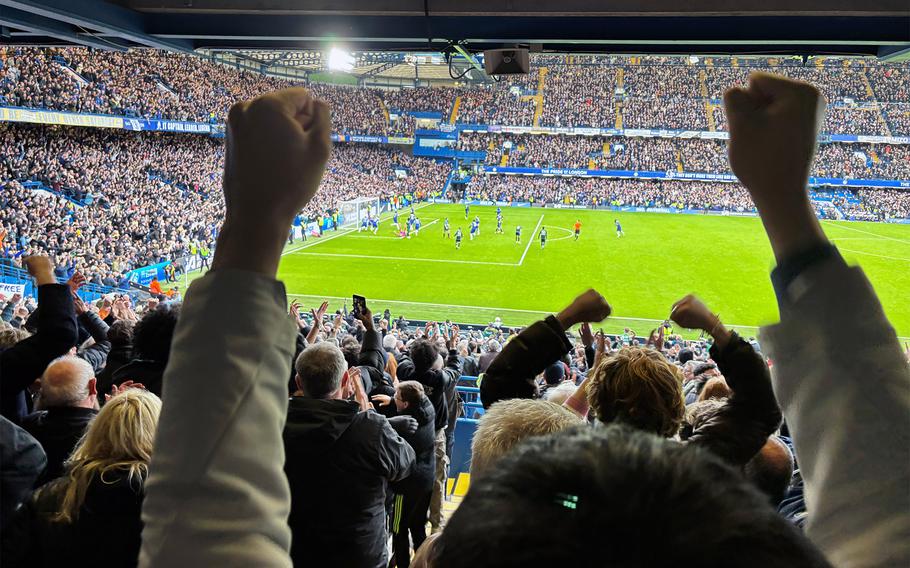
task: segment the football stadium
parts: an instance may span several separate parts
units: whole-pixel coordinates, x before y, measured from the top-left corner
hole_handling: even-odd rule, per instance
[[[832,9],[810,0],[788,6],[624,5],[476,2],[293,2],[137,0],[0,0],[0,365],[3,489],[0,557],[11,566],[59,566],[76,561],[105,566],[666,566],[901,566],[910,562],[910,68],[910,6],[886,0]]]

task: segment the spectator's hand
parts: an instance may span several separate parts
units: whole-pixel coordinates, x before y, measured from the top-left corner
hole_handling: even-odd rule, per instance
[[[76,270],[67,282],[67,286],[70,288],[71,292],[75,294],[79,289],[81,287],[85,284],[86,280],[85,276],[80,272]]]
[[[724,103],[730,134],[728,149],[731,168],[748,190],[759,212],[778,260],[826,241],[808,198],[807,184],[825,106],[825,98],[811,85],[764,73],[752,73],[747,88],[735,87],[725,92]]]
[[[360,314],[356,319],[361,322],[366,330],[370,331],[374,330],[374,323],[372,313],[369,309],[366,309],[360,313]]]
[[[292,88],[266,94],[255,99],[235,104],[229,111],[223,187],[226,209],[225,222],[220,236],[213,268],[237,268],[259,272],[273,277],[294,215],[309,202],[318,189],[331,148],[330,134],[331,126],[328,106],[301,88]]]
[[[389,395],[378,394],[372,396],[371,399],[374,402],[379,404],[376,405],[380,407],[389,405],[393,399]]]
[[[689,329],[696,329],[708,331],[717,323],[718,319],[708,308],[702,301],[693,295],[688,295],[683,298],[674,304],[670,315],[670,319],[682,327]]]
[[[36,255],[25,258],[23,262],[29,274],[35,279],[38,286],[56,283],[53,271],[53,266],[48,257],[43,255]]]
[[[18,293],[14,293],[10,300],[10,302],[14,305],[18,305],[22,300],[22,295]]]
[[[675,303],[669,317],[677,324],[688,329],[699,329],[711,334],[720,348],[725,347],[730,338],[730,333],[724,326],[717,315],[711,312],[703,302],[693,295],[688,295]]]
[[[327,310],[329,306],[328,302],[324,300],[318,309],[311,309],[311,313],[314,320],[314,325],[318,326],[320,325]]]
[[[361,374],[360,367],[351,367],[348,371],[355,401],[360,405],[361,411],[369,410],[371,407],[369,399],[364,389]]]
[[[24,321],[28,319],[29,313],[28,309],[23,306],[21,306],[15,309],[15,316]]]
[[[389,423],[399,436],[409,436],[415,434],[419,426],[417,420],[410,416],[404,415],[399,416],[395,416],[388,419]]]
[[[343,315],[339,313],[335,317],[333,321],[333,329],[336,334],[340,332],[343,320]]]
[[[83,315],[89,311],[86,305],[82,299],[77,296],[74,292],[73,294],[73,299],[75,312],[77,315]]]
[[[580,327],[580,335],[582,343],[585,347],[589,347],[594,344],[595,339],[589,323],[587,322],[583,322]]]
[[[584,322],[601,322],[611,314],[611,307],[600,293],[590,288],[589,290],[580,295],[567,307],[559,313],[556,317],[562,326],[564,330],[568,330],[577,323]]]
[[[131,380],[127,380],[120,385],[112,385],[110,394],[105,394],[105,404],[109,401],[114,397],[122,393],[131,388],[133,388],[145,390],[147,388],[141,383],[137,383]]]

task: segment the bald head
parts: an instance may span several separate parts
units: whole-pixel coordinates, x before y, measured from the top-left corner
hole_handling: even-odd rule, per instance
[[[41,378],[41,386],[39,404],[42,409],[53,407],[82,407],[91,408],[97,405],[97,397],[96,382],[92,366],[81,358],[67,355],[53,360],[46,369]]]
[[[744,470],[746,478],[753,482],[769,499],[773,506],[777,506],[783,499],[789,487],[794,467],[794,458],[788,446],[776,436],[771,435],[760,451],[745,465]]]

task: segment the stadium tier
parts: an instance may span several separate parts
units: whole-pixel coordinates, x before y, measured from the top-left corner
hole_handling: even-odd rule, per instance
[[[722,131],[726,129],[721,100],[724,89],[744,83],[750,71],[774,72],[818,85],[829,105],[823,132],[831,134],[890,136],[910,136],[910,73],[906,64],[884,64],[858,59],[821,59],[799,66],[794,59],[744,58],[680,58],[562,57],[533,57],[530,75],[506,78],[491,85],[390,90],[314,84],[310,87],[333,108],[334,132],[356,135],[412,135],[416,124],[410,114],[435,113],[454,123],[546,127],[574,127]],[[239,70],[199,57],[138,49],[122,54],[71,48],[52,49],[0,47],[0,105],[148,118],[221,123],[234,100],[295,84],[290,80]],[[390,114],[404,118],[390,121]]]

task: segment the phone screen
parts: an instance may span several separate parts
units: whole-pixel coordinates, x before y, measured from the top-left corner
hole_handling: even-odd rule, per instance
[[[362,296],[356,295],[352,295],[352,302],[353,312],[355,316],[359,316],[367,310],[366,302],[366,298]]]

